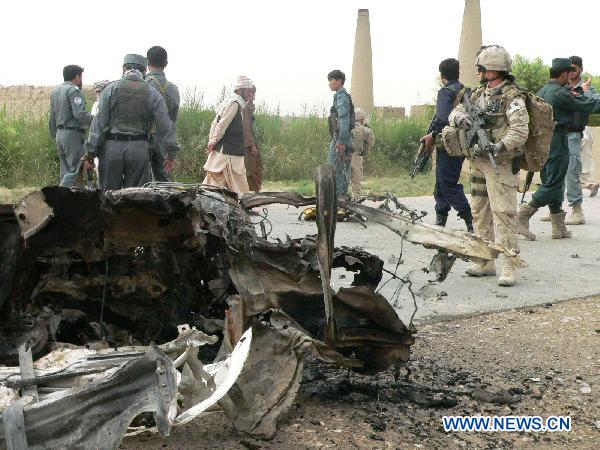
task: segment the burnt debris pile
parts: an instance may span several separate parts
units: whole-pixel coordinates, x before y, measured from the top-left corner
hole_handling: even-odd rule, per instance
[[[375,292],[384,271],[381,259],[360,249],[334,246],[338,206],[402,235],[404,239],[466,259],[490,260],[506,250],[472,235],[423,224],[418,214],[379,209],[355,202],[337,200],[330,165],[315,170],[317,193],[315,199],[287,193],[259,193],[239,199],[228,191],[204,186],[163,185],[106,192],[49,187],[25,197],[18,205],[0,205],[0,309],[0,408],[5,431],[2,444],[10,448],[46,446],[54,447],[117,446],[124,435],[146,429],[130,427],[132,419],[144,412],[154,414],[154,430],[167,435],[171,427],[183,423],[207,411],[222,410],[239,430],[257,436],[270,437],[296,397],[306,357],[369,374],[406,364],[414,338],[414,327],[404,325],[386,298]],[[257,233],[249,210],[274,203],[302,206],[316,205],[317,235],[279,241]],[[354,274],[351,288],[331,289],[331,269],[344,268]]]

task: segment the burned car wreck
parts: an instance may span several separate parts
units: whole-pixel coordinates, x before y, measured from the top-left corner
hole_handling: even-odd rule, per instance
[[[383,277],[383,260],[360,249],[333,246],[338,206],[385,226],[408,241],[439,250],[431,267],[444,275],[455,257],[477,261],[492,260],[503,252],[523,266],[518,256],[477,236],[424,224],[412,215],[336,199],[330,165],[315,169],[316,198],[287,193],[257,193],[238,198],[228,191],[207,186],[171,184],[106,192],[48,187],[27,196],[17,205],[0,205],[0,305],[2,309],[0,343],[0,405],[4,429],[3,446],[10,448],[98,447],[115,448],[126,433],[147,428],[130,423],[142,413],[153,413],[155,430],[167,436],[170,428],[207,411],[222,410],[238,430],[260,437],[272,437],[296,396],[306,356],[368,374],[402,366],[409,358],[415,330],[403,323],[387,300],[375,291]],[[275,203],[317,207],[317,235],[298,239],[270,240],[251,221],[251,209]],[[333,291],[330,281],[332,268],[344,268],[353,273],[353,286]]]

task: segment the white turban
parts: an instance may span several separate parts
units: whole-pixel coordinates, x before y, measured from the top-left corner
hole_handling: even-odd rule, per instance
[[[254,87],[254,85],[251,79],[250,80],[247,76],[241,75],[237,77],[237,79],[234,86],[234,90],[242,89],[246,88],[247,89]]]

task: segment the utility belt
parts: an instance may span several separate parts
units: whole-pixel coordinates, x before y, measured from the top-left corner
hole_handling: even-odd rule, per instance
[[[105,140],[124,141],[128,142],[131,141],[148,141],[148,135],[144,134],[133,135],[120,133],[106,133]]]
[[[67,127],[62,125],[58,125],[57,128],[57,129],[62,130],[71,130],[76,131],[85,132],[85,129],[84,129],[77,127]]]

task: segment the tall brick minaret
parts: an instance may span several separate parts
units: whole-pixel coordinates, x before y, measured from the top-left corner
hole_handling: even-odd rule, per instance
[[[374,107],[373,88],[372,55],[370,30],[369,9],[359,9],[358,12],[354,48],[351,83],[351,94],[354,105],[363,109],[368,113],[372,112]]]
[[[474,86],[478,85],[479,80],[474,63],[475,57],[482,44],[481,11],[479,0],[465,0],[465,2],[459,48],[458,57],[460,64],[460,78],[463,84],[467,86]]]

